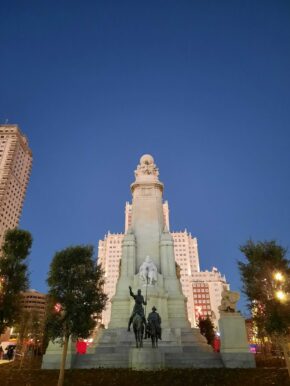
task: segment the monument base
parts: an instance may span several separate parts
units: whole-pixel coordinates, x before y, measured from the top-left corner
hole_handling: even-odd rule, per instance
[[[233,352],[229,353],[221,352],[221,357],[225,367],[228,368],[255,368],[256,366],[254,357],[252,353],[248,352],[244,353],[240,352]]]
[[[239,313],[235,312],[222,312],[221,317],[219,321],[219,326],[221,337],[221,347],[220,349],[221,357],[225,366],[231,368],[256,368],[254,356],[249,350],[249,346],[246,332],[245,321],[243,317]]]
[[[164,369],[165,363],[164,353],[157,348],[153,349],[154,348],[144,347],[142,348],[133,348],[130,350],[129,357],[130,368],[133,370],[159,370]]]
[[[42,369],[59,369],[60,367],[63,349],[63,346],[60,345],[60,343],[56,343],[50,342],[48,346],[45,354],[43,357],[42,365]],[[67,369],[74,367],[74,363],[77,357],[75,343],[70,340],[69,341],[68,348],[65,367]]]
[[[162,330],[162,341],[158,341],[158,348],[152,348],[151,339],[143,340],[143,347],[139,349],[135,348],[135,338],[133,332],[128,332],[125,328],[119,329],[108,329],[103,331],[98,343],[95,347],[91,347],[87,355],[79,356],[74,364],[73,368],[129,368],[137,370],[155,370],[165,368],[202,368],[223,367],[223,363],[219,354],[212,351],[212,347],[207,344],[205,339],[200,333],[198,329],[194,329],[166,328]]]

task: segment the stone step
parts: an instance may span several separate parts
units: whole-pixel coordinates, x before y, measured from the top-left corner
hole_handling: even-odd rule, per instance
[[[78,358],[78,359],[75,364],[76,368],[89,368],[108,367],[115,368],[124,367],[128,367],[128,355],[125,356],[120,354],[115,354],[95,355],[97,354],[91,355],[87,354]]]
[[[186,353],[181,351],[177,351],[175,347],[175,351],[169,352],[164,351],[165,367],[172,368],[193,368],[224,367],[218,353],[204,353],[194,352]],[[91,354],[87,354],[83,356],[79,356],[75,364],[75,367],[80,368],[96,368],[100,367],[107,368],[127,368],[129,365],[129,351],[125,350],[121,352],[106,352],[103,350],[98,350],[98,352]],[[155,350],[159,350],[162,352],[163,350],[159,349],[153,349],[152,354]]]
[[[205,354],[200,355],[200,353],[183,353],[177,357],[174,353],[165,353],[165,366],[168,367],[184,368],[188,367],[197,368],[220,367],[223,367],[223,365],[219,354],[215,353],[211,353],[211,355],[205,353]]]
[[[220,368],[225,367],[220,363],[216,362],[210,363],[201,362],[197,363],[198,362],[191,363],[193,362],[187,363],[188,362],[174,363],[168,363],[166,360],[165,364],[165,368],[185,368],[183,369],[190,368],[197,368],[195,369],[202,368]]]
[[[213,354],[217,356],[218,354],[212,350],[214,349],[209,345],[208,345],[204,347],[198,347],[187,345],[189,346],[184,346],[182,347],[182,351],[185,353],[191,353],[199,355],[209,355]]]

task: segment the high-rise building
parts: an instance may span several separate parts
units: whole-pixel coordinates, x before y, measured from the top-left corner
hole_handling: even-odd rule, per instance
[[[216,327],[219,316],[219,312],[218,307],[221,301],[221,294],[224,288],[230,288],[225,279],[215,267],[211,272],[207,271],[200,271],[200,267],[198,249],[197,239],[185,230],[178,232],[171,232],[174,242],[174,250],[175,258],[180,274],[180,280],[183,293],[187,299],[187,308],[188,318],[192,326],[196,326],[199,317],[203,317],[210,316]],[[115,294],[119,274],[120,262],[122,251],[123,233],[107,233],[104,239],[99,241],[98,256],[98,260],[105,272],[105,280],[104,291],[108,295],[110,301]],[[132,205],[126,201],[125,210],[125,234],[131,226],[132,220]],[[111,312],[111,304],[109,301],[107,307],[102,314],[102,323],[106,326],[109,324]],[[167,200],[163,204],[163,220],[166,226],[169,230],[169,206]]]
[[[195,307],[192,286],[192,273],[200,271],[199,259],[198,250],[197,239],[192,237],[192,235],[186,231],[180,232],[171,232],[174,242],[174,248],[175,260],[179,267],[180,273],[180,280],[182,288],[183,293],[187,299],[187,308],[188,318],[192,326],[196,326],[195,313],[194,311]]]
[[[20,299],[20,307],[22,316],[25,313],[29,314],[32,319],[35,318],[39,326],[39,330],[38,331],[40,335],[44,333],[46,313],[47,303],[48,299],[46,294],[41,293],[33,289],[28,289],[27,291],[21,292]],[[17,328],[15,334],[15,327],[7,328],[4,334],[0,335],[0,342],[7,341],[12,338],[13,339],[17,339]],[[31,323],[27,326],[31,328]],[[28,335],[31,331],[27,331]]]
[[[220,272],[214,266],[211,271],[207,271],[193,272],[191,280],[192,280],[192,290],[194,306],[195,320],[198,321],[199,317],[205,318],[207,316],[211,317],[212,321],[217,328],[220,315],[219,307],[221,303],[221,295],[224,289],[229,289],[229,285],[226,281],[225,276],[222,276]]]
[[[122,248],[122,243],[124,236],[122,233],[118,234],[112,234],[108,232],[104,239],[99,241],[98,252],[98,261],[101,265],[104,271],[105,275],[105,279],[104,292],[108,295],[109,299],[105,310],[102,314],[102,322],[106,327],[110,321],[111,309],[111,305],[110,301],[115,293],[116,288],[117,280],[119,276],[119,268],[121,256]]]
[[[38,315],[39,320],[44,321],[46,312],[47,302],[47,295],[39,292],[33,289],[29,289],[29,290],[22,292],[21,295],[20,305],[22,310],[23,311],[31,313],[34,313]]]
[[[23,135],[17,125],[0,125],[0,247],[2,243],[6,229],[12,229],[18,225],[21,213],[32,165],[32,153],[29,147],[27,138]]]

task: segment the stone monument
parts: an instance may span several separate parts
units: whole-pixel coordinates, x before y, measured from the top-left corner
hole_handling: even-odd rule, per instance
[[[151,155],[143,155],[135,172],[135,181],[131,184],[132,200],[132,219],[131,226],[123,238],[120,271],[115,295],[112,299],[111,318],[108,328],[103,330],[85,355],[79,356],[75,355],[70,357],[66,367],[75,368],[129,368],[136,369],[189,368],[193,367],[202,368],[230,366],[234,364],[239,368],[241,363],[248,367],[253,367],[248,355],[244,334],[241,339],[236,336],[240,333],[245,334],[242,326],[243,320],[233,307],[233,298],[225,296],[223,305],[225,314],[220,325],[222,336],[222,355],[213,351],[197,328],[191,328],[187,316],[186,299],[182,292],[180,281],[180,268],[175,261],[173,239],[164,222],[163,213],[163,194],[164,186],[159,180],[159,172]],[[128,286],[132,287],[133,293],[137,293],[138,289],[147,294],[147,310],[151,310],[154,305],[157,309],[162,319],[162,340],[158,343],[158,348],[152,349],[150,339],[143,341],[143,348],[135,348],[135,340],[133,332],[127,332],[128,322],[134,306],[134,300],[129,293]],[[56,345],[50,344],[43,362],[43,368],[59,368],[61,349],[58,356]],[[241,358],[234,362],[235,356]]]
[[[131,184],[132,200],[132,224],[123,238],[120,272],[115,295],[112,299],[111,319],[108,329],[104,330],[98,342],[87,355],[78,358],[74,366],[80,368],[105,367],[124,367],[138,369],[144,368],[153,369],[168,367],[221,367],[222,363],[219,355],[213,351],[197,328],[191,328],[187,317],[186,300],[182,292],[180,282],[176,272],[173,239],[164,223],[163,214],[163,183],[158,180],[159,172],[151,155],[143,155],[135,172],[135,181]],[[129,294],[128,286],[132,287],[134,293],[141,289],[143,294],[147,291],[147,310],[151,310],[153,306],[157,307],[162,319],[162,339],[159,343],[159,347],[153,354],[150,341],[143,341],[143,348],[136,350],[134,334],[127,331],[128,321],[134,305],[134,301]]]
[[[246,332],[245,321],[239,312],[236,311],[236,304],[240,297],[239,293],[234,291],[224,290],[222,294],[221,306],[219,308],[221,315],[219,322],[221,344],[220,353],[225,367],[234,368],[251,368],[255,367],[255,362],[254,355],[249,350],[249,346]]]

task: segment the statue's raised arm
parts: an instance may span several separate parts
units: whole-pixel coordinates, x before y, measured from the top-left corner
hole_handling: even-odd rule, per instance
[[[135,300],[135,296],[132,290],[132,288],[133,287],[129,286],[129,290],[130,296],[132,296]]]

